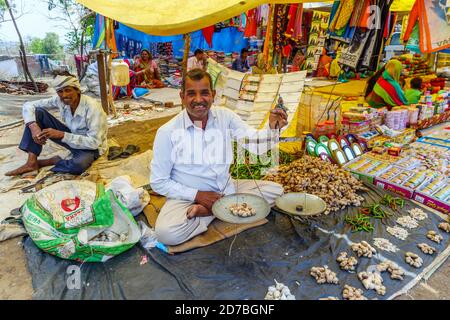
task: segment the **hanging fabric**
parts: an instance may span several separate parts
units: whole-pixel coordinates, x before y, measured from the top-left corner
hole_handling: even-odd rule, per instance
[[[396,12],[394,12],[392,16],[391,24],[390,28],[390,32],[389,37],[393,37],[392,36],[396,29],[396,27],[398,20],[398,13]]]
[[[247,21],[244,33],[244,37],[246,37],[248,38],[256,36],[257,30],[256,11],[256,9],[253,9],[247,12]]]
[[[202,29],[202,33],[209,47],[212,48],[213,37],[214,33],[214,25]]]
[[[245,13],[242,13],[240,16],[239,26],[238,30],[241,32],[244,32],[247,24],[247,17]]]
[[[409,15],[405,15],[402,19],[402,24],[401,35],[400,37],[401,41],[405,41],[404,40],[406,29],[408,25]]]
[[[331,32],[335,32],[336,30],[336,24],[339,18],[340,12],[342,8],[342,6],[345,0],[339,1],[339,0],[334,2],[331,13],[332,19],[330,23],[329,29]]]
[[[105,36],[106,44],[109,49],[114,52],[118,52],[117,47],[115,36],[114,22],[112,19],[106,18],[106,21],[105,26],[107,26]],[[113,53],[111,58],[116,58],[118,57],[118,53]]]
[[[354,7],[355,7],[355,0],[343,0],[339,14],[339,16],[336,22],[335,27],[336,30],[342,29],[346,27],[352,15]]]
[[[105,18],[101,15],[97,14],[96,17],[96,22],[94,32],[94,48],[97,49],[101,47],[105,39],[105,30],[104,26],[105,22]]]
[[[350,26],[352,27],[357,27],[360,20],[363,13],[363,12],[365,1],[361,1],[356,1],[355,8],[352,16],[350,22]]]
[[[285,36],[289,38],[292,38],[293,35],[295,30],[295,26],[297,15],[298,8],[298,4],[294,4],[290,5],[287,18],[287,25],[285,33]]]
[[[273,52],[274,48],[273,43],[273,38],[275,19],[275,6],[271,4],[269,7],[268,28],[266,35],[266,38],[264,44],[264,58],[266,59],[268,67],[269,66],[273,66]]]
[[[362,11],[362,14],[359,23],[359,27],[363,28],[367,28],[368,27],[368,23],[371,12],[370,8],[371,4],[371,1],[369,0],[365,0],[364,3]]]
[[[283,38],[283,31],[284,33],[283,27],[286,9],[286,5],[278,4],[276,5],[275,6],[275,13],[274,28],[273,35],[274,51],[278,53],[281,51],[281,46]]]
[[[416,1],[412,9],[411,9],[408,21],[408,25],[405,31],[404,38],[405,41],[408,41],[415,25],[419,17],[419,12],[418,1]]]
[[[383,31],[384,29],[383,34],[383,36],[386,40],[389,36],[389,32],[390,28],[389,28],[391,17],[390,13],[386,18],[385,16],[385,21]]]
[[[296,16],[294,31],[293,38],[296,41],[300,41],[302,37],[302,31],[303,7],[303,3],[299,4],[297,9]]]

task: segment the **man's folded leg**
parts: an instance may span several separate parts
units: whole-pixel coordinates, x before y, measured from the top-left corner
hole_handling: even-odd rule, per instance
[[[77,175],[79,175],[86,171],[99,156],[98,150],[83,150],[75,149],[68,147],[68,148],[72,153],[73,156],[72,159],[66,160],[59,160],[51,170],[56,173],[67,173]]]
[[[188,201],[168,199],[164,206],[162,208],[158,216],[155,227],[156,235],[159,241],[167,245],[178,245],[208,230],[208,225],[214,220],[214,216],[188,218],[187,213],[190,207],[194,205],[192,202]]]

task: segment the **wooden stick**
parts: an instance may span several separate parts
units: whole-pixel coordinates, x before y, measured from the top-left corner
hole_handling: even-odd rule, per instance
[[[107,71],[109,76],[108,77],[108,100],[109,106],[110,106],[113,113],[115,119],[117,116],[117,111],[114,102],[112,93],[113,89],[111,73],[112,73],[112,53],[110,52],[108,56],[108,67]]]
[[[108,41],[110,34],[110,32],[114,32],[114,30],[110,28],[109,29],[110,19],[106,17],[105,18],[105,45],[106,49],[111,49],[108,55],[106,74],[107,87],[108,89],[107,93],[107,97],[108,107],[110,107],[113,113],[114,118],[118,117],[117,116],[117,113],[113,99],[112,92],[112,79],[111,75],[112,69],[112,53],[111,50],[113,49],[108,47]]]
[[[99,77],[100,89],[101,101],[103,109],[107,115],[109,113],[108,101],[107,90],[106,74],[105,63],[105,58],[104,54],[101,50],[97,55],[98,73]]]
[[[184,49],[183,60],[182,65],[183,77],[186,75],[187,71],[187,61],[189,56],[190,48],[191,35],[188,33],[183,36],[185,42]]]

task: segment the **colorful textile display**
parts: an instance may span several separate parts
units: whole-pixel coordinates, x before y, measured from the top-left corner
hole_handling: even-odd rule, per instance
[[[289,38],[290,38],[293,36],[295,29],[296,17],[297,19],[298,4],[294,4],[290,6],[287,18],[288,20],[287,29],[286,27],[285,36]]]
[[[283,37],[284,27],[286,23],[286,19],[285,18],[287,5],[278,4],[276,5],[275,6],[275,18],[274,23],[273,36],[274,50],[277,54],[281,52],[281,46],[284,38]]]
[[[352,15],[355,5],[355,0],[343,0],[340,6],[339,15],[337,16],[337,20],[334,26],[334,30],[339,30],[345,27],[348,23]]]
[[[325,42],[326,32],[328,28],[328,23],[330,19],[330,14],[326,12],[317,11],[313,11],[312,18],[311,27],[309,37],[308,48],[306,54],[306,69],[310,72],[317,70],[319,60],[322,55],[324,50]]]
[[[303,8],[303,4],[299,4],[297,9],[295,23],[293,36],[292,37],[294,41],[300,41],[302,37],[303,33],[302,32],[302,28]]]
[[[244,33],[244,37],[248,37],[247,38],[251,37],[256,36],[257,32],[257,26],[256,13],[256,9],[253,9],[247,12],[247,22]]]

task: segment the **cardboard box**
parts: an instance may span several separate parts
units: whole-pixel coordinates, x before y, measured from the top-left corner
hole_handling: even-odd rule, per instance
[[[374,184],[375,177],[359,172],[350,170],[350,171],[354,177],[355,176],[358,179],[362,181],[370,184]]]
[[[419,192],[415,191],[412,199],[427,206],[441,212],[446,214],[450,214],[450,204],[437,199],[432,197],[432,196]]]
[[[374,183],[376,186],[385,190],[393,192],[399,195],[408,199],[412,199],[414,194],[414,190],[398,185],[392,183],[378,178],[374,178]]]
[[[417,141],[426,144],[431,144],[429,145],[437,146],[445,148],[450,149],[450,141],[442,139],[430,137],[422,137]]]

